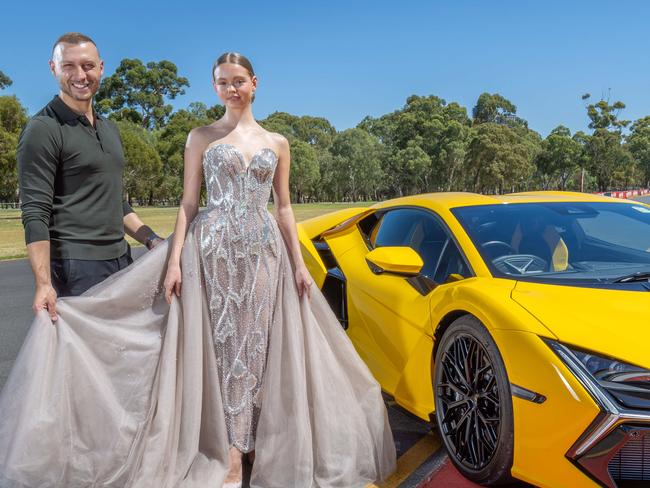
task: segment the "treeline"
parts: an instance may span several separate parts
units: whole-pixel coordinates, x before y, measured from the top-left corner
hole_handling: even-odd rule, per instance
[[[592,102],[588,94],[583,95],[590,133],[578,132],[572,134],[565,126],[558,126],[545,139],[528,127],[527,121],[517,115],[516,106],[501,95],[482,93],[469,115],[465,107],[434,96],[410,96],[402,108],[377,118],[367,116],[355,128],[338,131],[324,118],[276,112],[259,122],[266,128],[283,134],[290,140],[292,155],[290,186],[293,202],[380,200],[397,196],[438,191],[468,191],[495,193],[541,189],[600,191],[648,186],[650,178],[650,116],[632,122],[618,118],[625,105],[619,101],[600,100]],[[224,114],[224,108],[196,102],[183,109],[174,111],[169,101],[184,93],[189,83],[170,61],[143,63],[137,59],[124,59],[114,74],[104,79],[96,97],[97,109],[117,122],[121,132],[127,163],[124,176],[125,188],[130,201],[142,204],[177,204],[182,192],[184,139],[192,128],[210,123]],[[27,113],[15,96],[0,97],[0,201],[18,201],[15,153],[17,139],[27,119]],[[0,71],[0,89],[10,85],[12,81]]]

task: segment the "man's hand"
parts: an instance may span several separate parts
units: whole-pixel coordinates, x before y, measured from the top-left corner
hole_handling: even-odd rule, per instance
[[[56,312],[56,304],[57,294],[51,284],[45,284],[43,285],[37,285],[33,305],[32,307],[35,314],[39,312],[39,311],[44,309],[48,311],[50,317],[53,322],[58,320],[58,316]]]
[[[51,278],[50,259],[50,242],[45,240],[28,243],[27,248],[30,262],[34,275],[36,286],[36,290],[32,307],[35,314],[44,309],[48,311],[53,322],[59,319],[56,313],[56,302],[57,296],[56,292],[52,286]]]

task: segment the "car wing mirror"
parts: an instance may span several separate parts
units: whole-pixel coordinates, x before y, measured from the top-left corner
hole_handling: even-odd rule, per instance
[[[422,259],[416,251],[409,247],[405,246],[387,246],[377,248],[369,252],[366,256],[366,260],[371,270],[376,274],[389,273],[407,277],[419,275],[424,263]]]

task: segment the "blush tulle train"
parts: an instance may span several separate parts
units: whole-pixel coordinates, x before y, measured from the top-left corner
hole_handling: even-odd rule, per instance
[[[57,304],[60,319],[53,326],[46,312],[37,315],[0,396],[0,488],[152,487],[221,487],[228,468],[228,442],[208,305],[201,273],[195,223],[189,228],[182,256],[183,294],[168,307],[161,292],[170,239],[128,267],[79,297],[61,298]],[[263,383],[261,408],[256,433],[256,455],[251,476],[251,488],[361,487],[387,476],[395,468],[395,449],[380,388],[355,351],[320,291],[312,286],[312,298],[298,296],[286,245],[282,242],[279,273]]]

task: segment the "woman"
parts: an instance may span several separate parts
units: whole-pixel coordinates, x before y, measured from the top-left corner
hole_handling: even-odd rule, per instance
[[[355,352],[319,290],[314,286],[302,260],[288,194],[289,152],[287,140],[260,127],[253,119],[251,107],[258,81],[245,57],[229,52],[218,59],[213,71],[215,87],[226,108],[225,116],[213,124],[190,132],[186,146],[184,193],[173,239],[79,297],[62,298],[57,305],[59,319],[53,328],[46,313],[37,316],[0,398],[0,487],[57,486],[168,487],[241,486],[241,453],[256,451],[250,480],[253,487],[361,487],[390,473],[394,467],[395,451],[379,387]],[[197,213],[202,169],[205,173],[208,196],[207,210]],[[277,211],[277,224],[265,208],[272,188]]]

